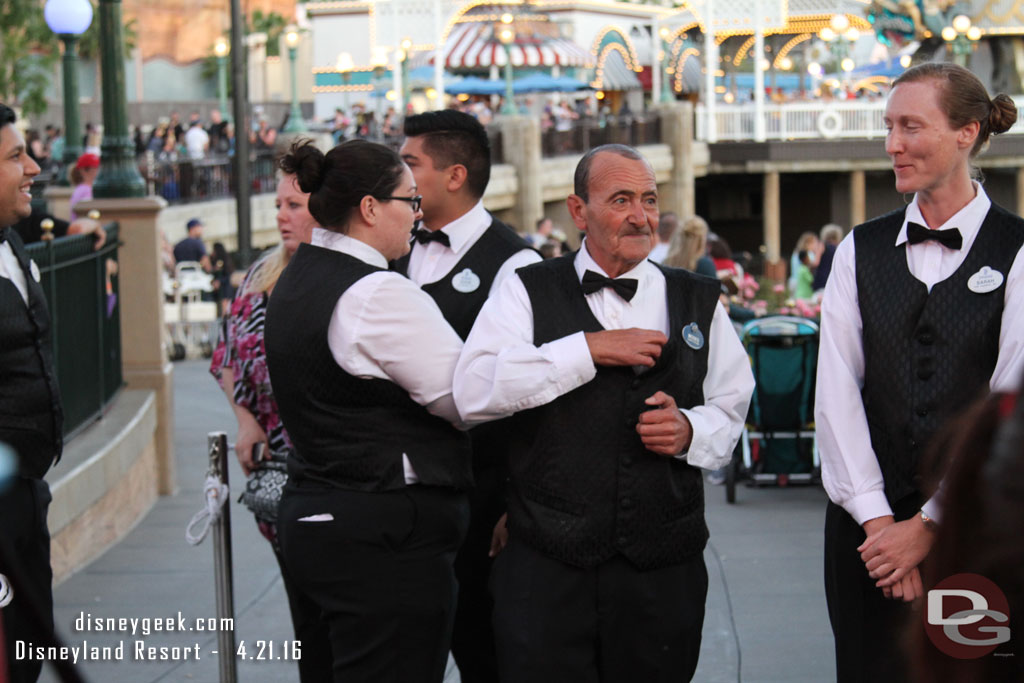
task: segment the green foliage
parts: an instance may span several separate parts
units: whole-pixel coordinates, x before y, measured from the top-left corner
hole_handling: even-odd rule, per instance
[[[246,33],[261,32],[266,33],[268,37],[266,51],[267,56],[280,56],[280,38],[287,24],[286,19],[280,14],[276,12],[270,12],[265,14],[257,8],[252,14],[251,21],[247,21]]]
[[[81,35],[78,45],[80,58],[84,60],[94,60],[99,61],[100,55],[99,28],[99,19],[94,2],[94,18],[88,29]],[[122,35],[124,43],[124,53],[127,58],[138,43],[137,20],[133,18],[124,22],[122,29]]]
[[[45,90],[49,86],[53,66],[59,55],[58,40],[45,23],[43,11],[43,3],[38,0],[3,0],[0,4],[0,101],[21,107],[26,115],[38,114],[46,110]]]

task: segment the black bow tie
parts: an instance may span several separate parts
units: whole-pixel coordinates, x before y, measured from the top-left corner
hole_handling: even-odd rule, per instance
[[[587,270],[584,275],[581,283],[584,294],[590,294],[596,292],[605,287],[610,287],[626,301],[630,301],[636,293],[638,285],[638,280],[629,278],[617,279],[612,279],[601,275],[593,271]]]
[[[433,231],[421,228],[413,231],[412,236],[414,240],[420,244],[425,244],[434,241],[438,242],[450,248],[450,240],[448,235],[441,230]]]
[[[908,222],[907,227],[907,237],[910,244],[917,244],[925,241],[932,240],[936,241],[950,249],[957,250],[961,249],[962,245],[962,236],[958,228],[954,228],[943,230],[931,230],[924,226],[914,222]]]

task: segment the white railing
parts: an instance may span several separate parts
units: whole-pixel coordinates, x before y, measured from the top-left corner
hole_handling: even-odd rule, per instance
[[[833,139],[876,139],[885,137],[886,131],[883,120],[885,99],[865,101],[796,102],[764,105],[766,140]],[[756,109],[754,103],[732,104],[717,103],[715,107],[715,140],[709,138],[708,113],[703,103],[696,106],[696,138],[701,141],[754,141]],[[1009,133],[1024,134],[1024,120],[1020,117]],[[1024,106],[1024,96],[1014,98],[1019,110]]]

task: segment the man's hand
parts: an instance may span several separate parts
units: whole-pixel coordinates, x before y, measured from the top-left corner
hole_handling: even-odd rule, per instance
[[[890,587],[884,587],[883,591],[887,589],[891,590],[891,595],[885,595],[888,597],[906,602],[911,602],[916,599],[924,596],[924,591],[919,569],[915,566],[899,580]]]
[[[658,331],[633,328],[619,330],[609,330],[584,334],[595,366],[643,366],[652,367],[660,355],[663,345],[668,342],[666,336]]]
[[[67,235],[82,234],[92,234],[94,242],[92,250],[97,251],[105,244],[106,238],[106,232],[98,221],[87,217],[77,219],[68,225]]]
[[[253,448],[255,444],[261,442],[265,444],[265,448],[269,449],[268,438],[251,413],[243,408],[239,408],[236,413],[239,424],[239,428],[235,443],[235,451],[240,465],[246,475],[252,472],[256,465],[253,459]]]
[[[645,404],[658,407],[640,414],[636,429],[647,449],[655,453],[668,456],[675,456],[689,448],[692,438],[692,427],[689,421],[678,408],[673,398],[664,392],[659,391],[645,400]]]
[[[504,548],[508,544],[507,513],[504,513],[496,524],[492,533],[492,539],[488,556],[492,558],[496,557]]]
[[[912,569],[916,568],[928,553],[934,541],[933,532],[926,528],[918,514],[905,521],[889,524],[870,533],[864,543],[857,549],[871,577],[878,580],[876,585],[882,588],[894,586],[893,597],[898,597],[895,587]]]

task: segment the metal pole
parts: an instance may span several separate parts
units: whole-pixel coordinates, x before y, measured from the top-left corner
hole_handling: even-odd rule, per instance
[[[504,72],[505,78],[505,102],[502,109],[502,113],[506,115],[515,115],[517,112],[514,102],[513,71],[511,52],[509,44],[504,44],[506,59],[506,63]]]
[[[220,515],[212,527],[213,534],[217,621],[221,624],[224,619],[234,619],[233,598],[233,577],[230,514],[230,500],[221,507]],[[208,437],[209,472],[222,483],[228,486],[228,451],[227,434],[223,432],[209,432]],[[234,629],[218,629],[218,657],[221,683],[235,683],[237,679],[236,667]]]
[[[297,75],[296,63],[297,59],[297,47],[288,47],[290,66],[291,88],[291,109],[287,124],[283,132],[294,133],[307,132],[298,98]]]
[[[655,18],[652,22],[651,49],[653,57],[652,59],[651,84],[651,101],[652,105],[657,105],[662,99],[662,89],[661,84],[663,65],[663,60],[659,59],[659,49],[663,42],[660,36],[660,32],[659,21]]]
[[[102,103],[104,131],[101,147],[102,159],[99,174],[94,184],[93,193],[95,198],[141,197],[145,195],[146,185],[136,165],[134,145],[128,131],[125,80],[125,67],[121,4],[120,0],[100,0],[99,6],[102,84]]]
[[[764,19],[763,6],[761,0],[756,0],[755,5],[755,15],[754,28],[755,32],[754,65],[754,98],[755,110],[754,133],[755,141],[765,141],[766,137],[765,114],[764,71],[763,67],[764,51]]]
[[[247,52],[243,45],[244,22],[241,13],[240,0],[231,0],[231,56],[233,95],[233,108],[235,131],[235,155],[233,161],[233,167],[236,185],[237,244],[242,267],[247,267],[252,263],[251,231],[250,183],[249,179],[250,151],[247,111],[248,102],[247,59]]]
[[[716,73],[719,67],[719,62],[714,33],[714,0],[707,0],[705,22],[705,104],[707,123],[706,129],[707,141],[712,143],[717,142],[716,97],[715,87]]]
[[[80,144],[81,128],[79,109],[79,95],[77,65],[78,61],[77,52],[78,36],[73,34],[59,34],[59,38],[64,42],[63,70],[64,136],[65,142],[62,163],[57,184],[61,186],[70,186],[69,177],[69,170],[76,162],[83,150]]]

